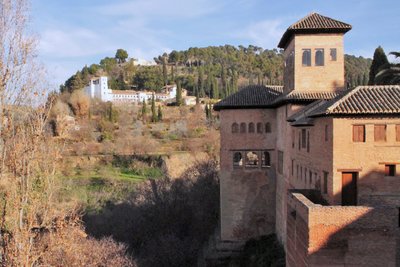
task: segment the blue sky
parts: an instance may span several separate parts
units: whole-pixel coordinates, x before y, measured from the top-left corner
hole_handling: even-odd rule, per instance
[[[150,60],[154,57],[173,50],[182,50],[192,47],[203,47],[211,45],[255,45],[270,49],[275,48],[282,34],[289,25],[312,12],[316,12],[351,24],[354,28],[345,35],[345,53],[368,57],[372,57],[375,48],[380,44],[387,53],[391,51],[400,51],[400,5],[397,0],[282,0],[278,1],[260,0],[111,0],[32,0],[32,27],[39,37],[39,57],[48,70],[50,82],[56,87],[85,65],[95,63],[107,56],[113,56],[118,48],[126,49],[130,57]]]

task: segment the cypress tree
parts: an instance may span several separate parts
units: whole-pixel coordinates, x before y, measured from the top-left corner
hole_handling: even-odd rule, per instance
[[[369,79],[368,84],[371,85],[375,84],[375,78],[376,74],[380,71],[381,68],[389,63],[386,55],[384,52],[383,48],[380,46],[375,50],[372,63],[370,69],[369,75]]]
[[[157,115],[156,111],[155,102],[154,94],[153,93],[151,105],[152,117],[152,122],[157,122]]]
[[[160,104],[158,107],[158,112],[157,117],[158,121],[162,121],[163,118],[161,106]]]
[[[146,118],[147,110],[146,101],[143,99],[141,114],[142,116],[142,120],[144,120],[145,122]]]
[[[182,90],[180,81],[178,79],[177,84],[176,100],[176,105],[179,106],[183,105],[182,104]]]
[[[218,80],[215,78],[212,84],[212,98],[217,99],[219,98],[219,91],[218,84]]]

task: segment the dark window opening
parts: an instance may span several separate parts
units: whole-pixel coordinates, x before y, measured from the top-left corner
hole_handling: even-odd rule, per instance
[[[271,132],[271,128],[270,123],[266,123],[265,126],[265,131],[266,133],[270,133]]]
[[[330,55],[331,61],[337,61],[337,49],[335,48],[331,48],[330,51]]]
[[[243,165],[242,154],[241,152],[235,152],[233,156],[233,165],[237,167],[241,166]]]
[[[250,122],[252,123],[249,123],[248,132],[250,133],[254,133],[255,131],[255,127],[254,123]]]
[[[306,137],[307,139],[306,134],[306,129],[302,129],[301,132],[301,146],[302,148],[306,148],[306,142],[307,141]]]
[[[385,167],[385,176],[396,176],[396,165],[394,164],[386,164]]]
[[[281,175],[283,172],[283,153],[282,151],[278,151],[278,171]]]
[[[311,49],[303,49],[302,58],[302,65],[305,66],[311,66]]]
[[[241,123],[240,126],[240,133],[246,133],[246,123]]]
[[[315,56],[315,65],[318,66],[324,66],[324,49],[316,49]]]
[[[308,131],[307,134],[307,152],[310,152],[310,135]]]
[[[328,190],[328,172],[325,172],[324,170],[323,175],[323,193],[326,194],[327,194]]]
[[[245,166],[250,168],[255,167],[257,167],[259,162],[259,158],[257,152],[249,151],[250,152],[246,152],[246,164]]]
[[[270,153],[268,151],[264,151],[262,154],[262,166],[265,167],[270,167],[271,163],[270,162]]]
[[[328,141],[328,125],[325,125],[325,141]]]
[[[232,130],[231,128],[232,132],[233,133],[238,133],[239,131],[239,125],[237,123],[233,123],[232,126]]]

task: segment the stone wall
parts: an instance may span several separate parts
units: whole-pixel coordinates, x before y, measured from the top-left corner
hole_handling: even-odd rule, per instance
[[[221,208],[221,239],[235,241],[242,240],[246,240],[252,237],[274,233],[275,229],[275,212],[276,176],[275,172],[276,164],[276,155],[275,151],[276,135],[276,117],[275,110],[257,109],[242,109],[240,110],[222,110],[220,114],[221,148],[220,159],[221,157],[220,186]],[[260,155],[262,151],[268,151],[270,155],[270,166],[261,166],[260,158],[258,165],[254,166],[246,167],[244,162],[239,166],[234,166],[233,161],[234,153],[239,151],[244,155],[250,151],[254,151]],[[245,123],[247,128],[246,133],[232,133],[232,123],[240,124]],[[249,123],[254,123],[255,127],[255,133],[249,133],[248,130]],[[262,123],[263,127],[262,133],[257,133],[257,123]],[[271,132],[265,133],[265,123],[270,123]]]
[[[287,266],[396,266],[400,265],[399,256],[399,214],[397,208],[381,206],[376,208],[361,206],[354,207],[330,206],[324,206],[313,203],[303,195],[298,193],[290,193],[288,197],[287,230],[287,241],[286,258]]]
[[[295,78],[294,89],[298,91],[331,91],[342,90],[345,88],[344,79],[344,55],[343,34],[297,34],[292,41],[295,47]],[[324,49],[324,66],[315,66],[315,49],[320,49],[320,48]],[[311,66],[302,66],[302,53],[303,49],[311,49]],[[337,61],[331,61],[330,59],[330,48],[337,48]]]

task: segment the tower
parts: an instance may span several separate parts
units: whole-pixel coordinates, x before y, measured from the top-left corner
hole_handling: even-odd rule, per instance
[[[351,29],[351,25],[312,12],[311,14],[291,25],[283,35],[277,47],[284,49],[285,68],[284,73],[284,93],[288,93],[294,90],[302,92],[335,92],[345,89],[344,68],[344,52],[343,37],[345,33]]]

